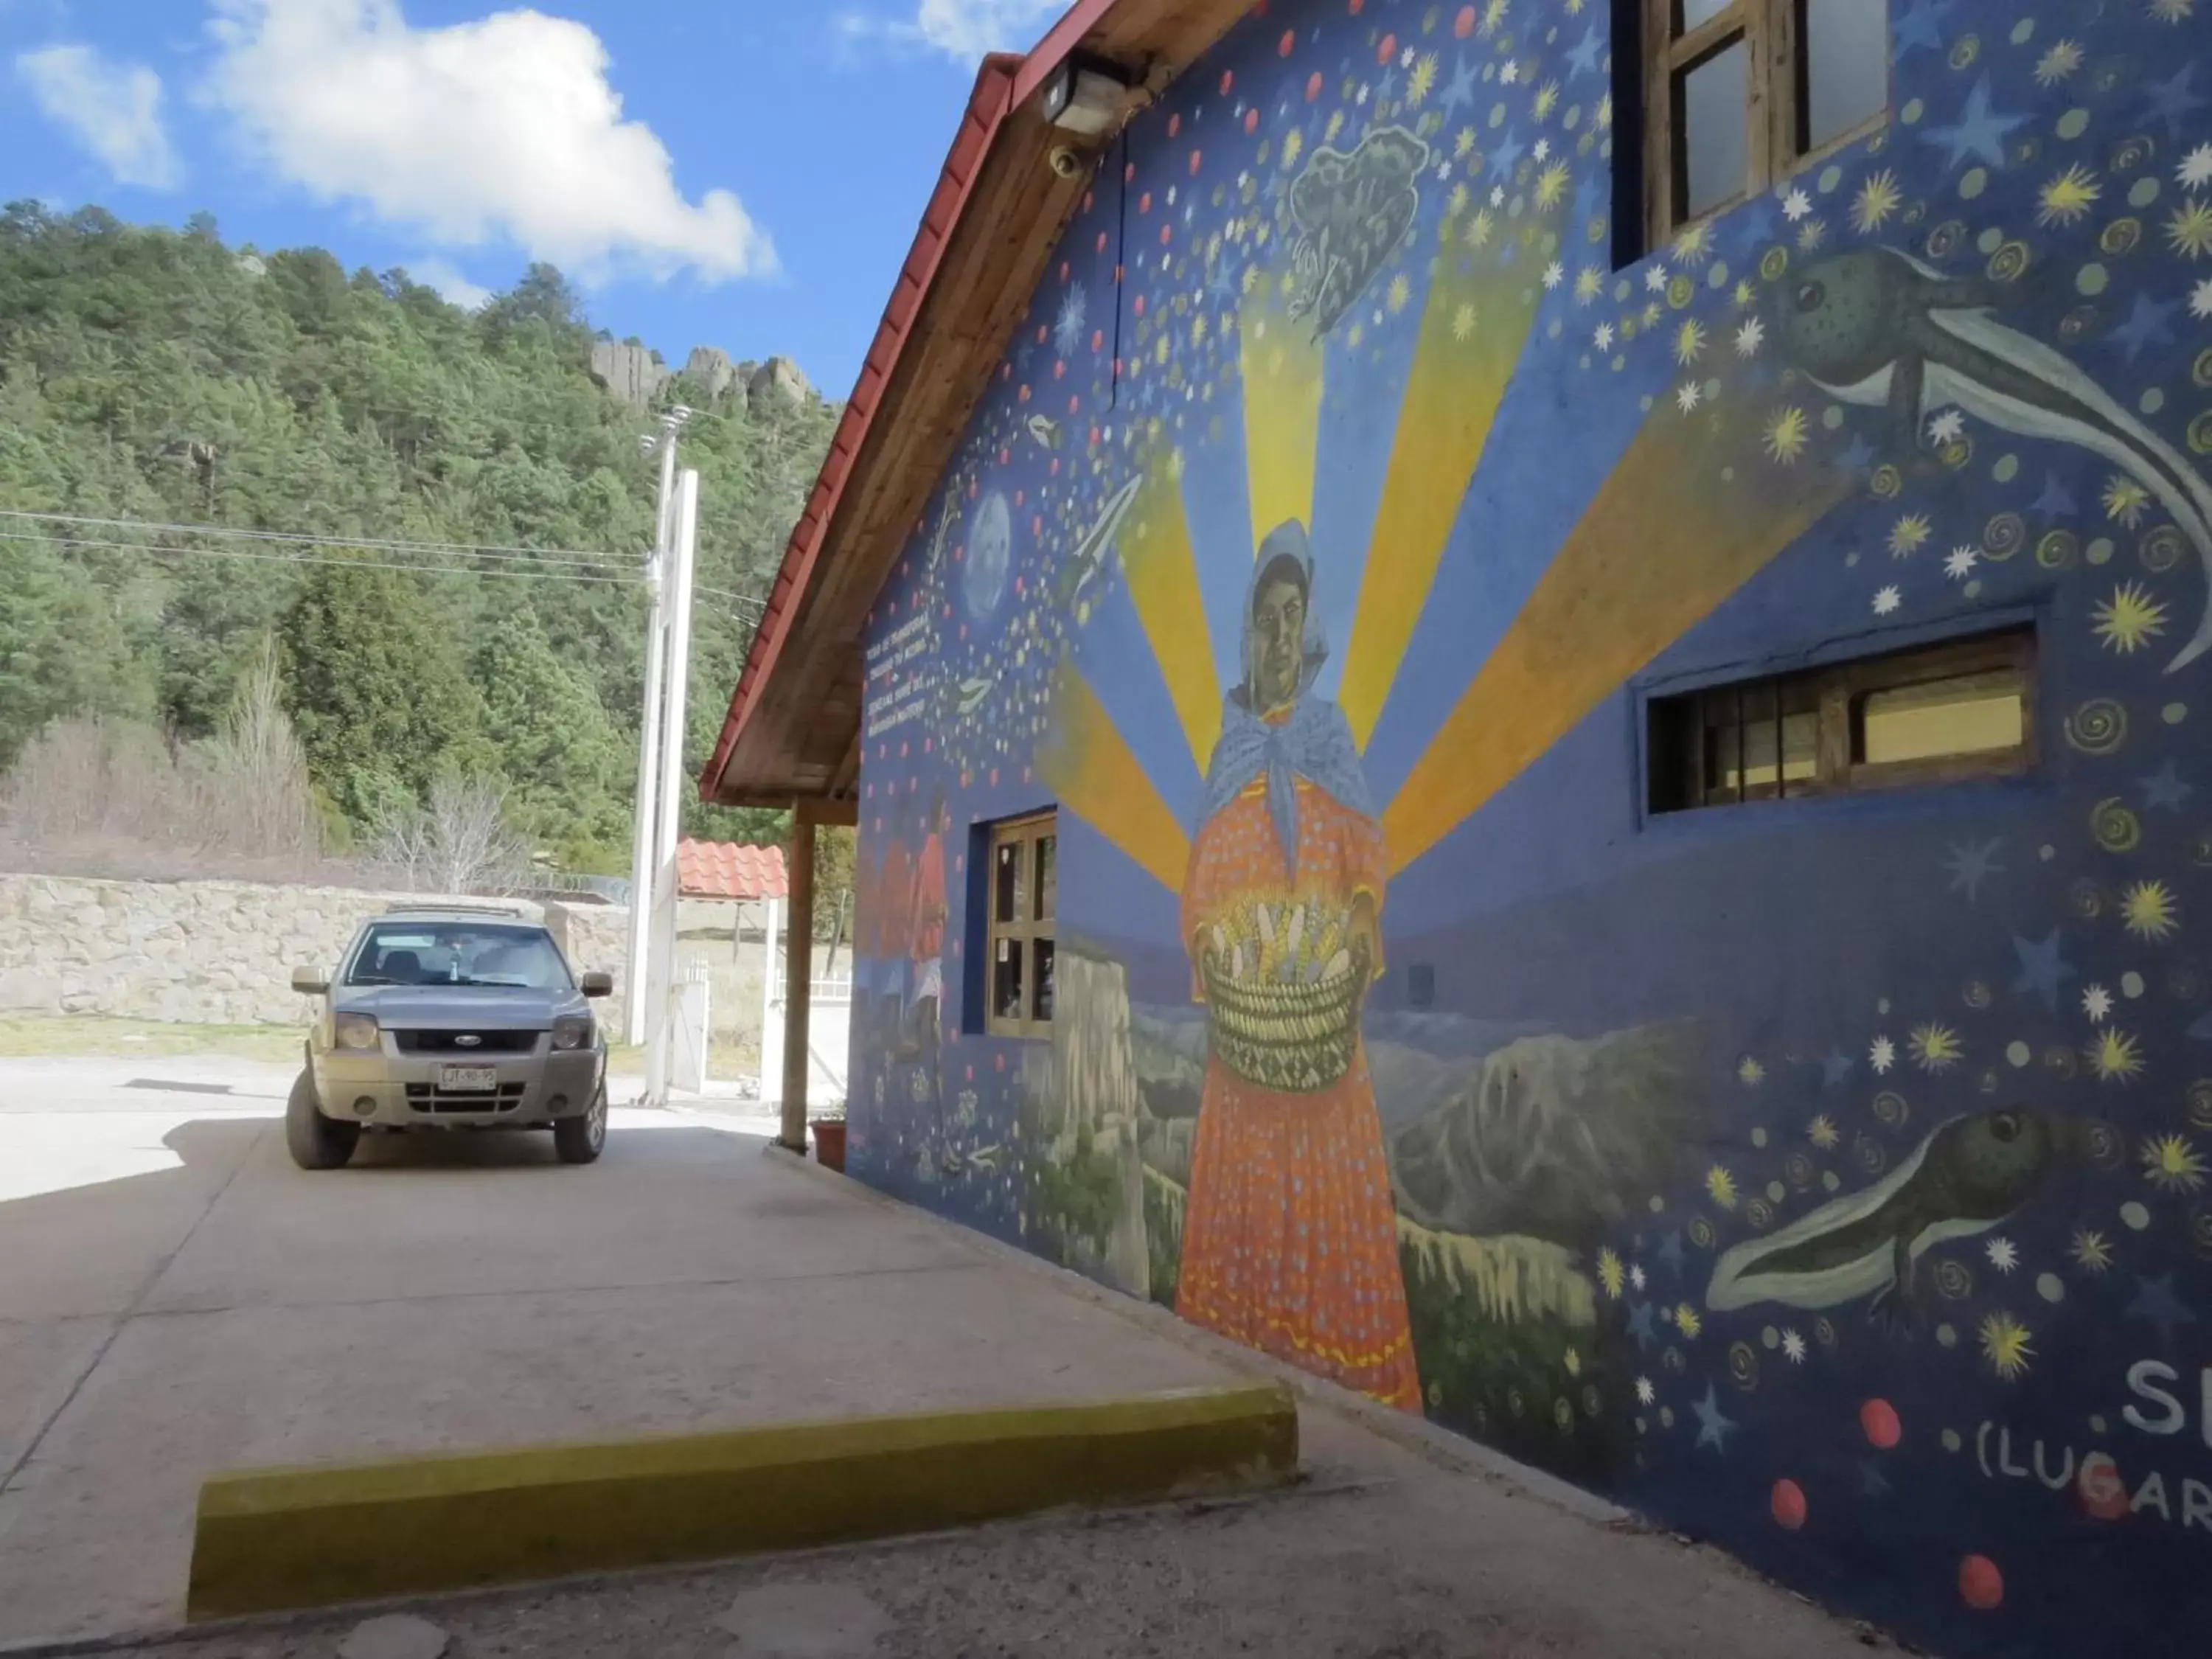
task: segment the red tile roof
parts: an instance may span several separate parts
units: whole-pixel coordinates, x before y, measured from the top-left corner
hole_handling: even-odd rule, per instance
[[[678,853],[680,892],[685,897],[714,899],[782,898],[788,893],[783,851],[779,848],[686,840],[680,842]]]

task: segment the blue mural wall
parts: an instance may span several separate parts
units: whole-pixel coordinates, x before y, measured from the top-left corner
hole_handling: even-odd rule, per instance
[[[2197,1575],[2212,1540],[2212,787],[2200,730],[2211,717],[2212,15],[2192,0],[1892,0],[1893,103],[1881,128],[1622,270],[1614,268],[1615,68],[1607,9],[1587,0],[1318,0],[1258,8],[1114,146],[870,622],[850,1161],[860,1178],[1600,1490],[1947,1654],[2193,1653]],[[2030,766],[2022,775],[1653,815],[1646,704],[1676,690],[2017,625],[2035,634]],[[988,1036],[991,825],[1058,808],[1052,1037]]]

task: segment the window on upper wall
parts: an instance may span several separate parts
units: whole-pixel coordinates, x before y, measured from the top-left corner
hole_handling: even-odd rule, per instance
[[[1054,1012],[1057,874],[1056,814],[1043,814],[996,825],[991,830],[986,968],[987,1031],[998,1036],[1048,1036]]]
[[[1648,704],[1648,805],[1654,813],[2023,773],[2033,765],[2035,643],[2033,628],[2022,628],[1789,674],[1750,679],[1653,700]]]
[[[1890,103],[1889,0],[1616,0],[1623,39],[1637,27],[1644,42],[1642,95],[1646,251],[1662,246],[1692,222],[1769,187],[1808,161],[1862,135],[1885,119]]]

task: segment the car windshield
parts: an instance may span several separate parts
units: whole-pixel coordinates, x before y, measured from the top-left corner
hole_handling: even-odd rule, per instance
[[[373,924],[354,957],[345,982],[349,986],[467,986],[555,990],[573,988],[569,972],[548,933],[539,927],[465,921],[392,921]]]

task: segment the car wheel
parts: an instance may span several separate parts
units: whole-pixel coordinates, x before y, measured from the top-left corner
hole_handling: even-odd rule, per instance
[[[555,1148],[561,1161],[571,1164],[588,1164],[597,1161],[605,1147],[609,1109],[604,1085],[584,1115],[557,1121],[554,1127]]]
[[[325,1170],[343,1167],[352,1157],[360,1136],[359,1124],[333,1120],[325,1115],[319,1109],[311,1071],[303,1070],[291,1089],[286,1111],[286,1141],[292,1160],[304,1170]]]

